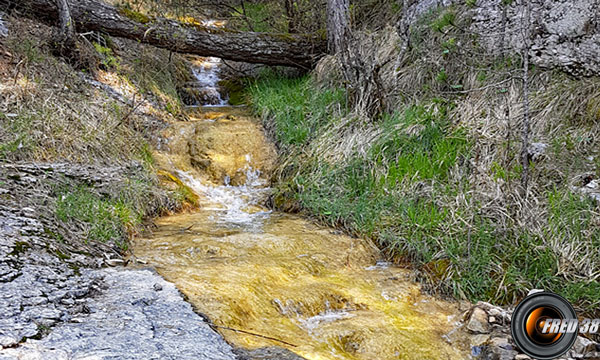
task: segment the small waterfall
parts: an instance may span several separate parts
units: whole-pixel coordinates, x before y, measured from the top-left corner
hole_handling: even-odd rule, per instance
[[[222,62],[220,58],[212,57],[204,59],[200,64],[192,69],[193,74],[196,80],[194,86],[197,90],[198,103],[193,105],[210,106],[222,106],[226,105],[228,100],[226,96],[223,96],[219,84],[220,79],[219,75],[221,62]]]
[[[200,58],[194,62],[192,73],[196,81],[190,85],[185,90],[184,102],[191,106],[226,106],[228,103],[228,98],[224,90],[219,84],[220,78],[219,74],[221,69],[222,61],[219,57]],[[201,24],[207,27],[220,28],[224,26],[225,22],[221,20],[214,20],[203,20]]]
[[[204,210],[213,212],[211,218],[215,223],[228,227],[241,227],[249,231],[260,231],[264,222],[272,212],[262,206],[271,190],[267,185],[266,181],[260,178],[260,169],[254,169],[250,164],[251,157],[248,153],[246,157],[247,164],[240,170],[244,172],[246,179],[244,185],[234,186],[230,185],[228,175],[224,180],[224,185],[207,184],[188,173],[180,170],[177,174],[183,182],[196,192],[204,197],[209,205],[205,206]]]

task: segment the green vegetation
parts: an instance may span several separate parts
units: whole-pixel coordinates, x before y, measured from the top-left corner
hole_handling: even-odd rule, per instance
[[[122,7],[119,10],[121,13],[123,15],[134,21],[144,24],[148,24],[151,20],[148,16],[139,12],[132,10],[129,4],[127,3]]]
[[[165,186],[171,188],[173,191],[173,195],[177,201],[183,204],[187,204],[196,207],[199,203],[199,199],[197,194],[188,186],[183,183],[179,178],[172,174],[168,172],[163,170],[159,170],[158,174],[161,180]]]
[[[412,264],[419,269],[423,282],[432,288],[464,298],[514,304],[532,288],[541,288],[562,294],[584,311],[591,311],[600,304],[600,287],[596,279],[600,269],[600,213],[598,204],[578,192],[577,188],[600,176],[598,153],[600,134],[597,119],[600,112],[600,78],[575,79],[564,74],[532,68],[530,72],[531,141],[549,145],[543,155],[530,161],[529,188],[521,189],[520,132],[522,82],[513,80],[522,73],[522,63],[517,55],[493,56],[471,32],[466,7],[477,3],[467,3],[425,14],[411,29],[411,46],[402,56],[401,67],[383,66],[378,75],[390,85],[379,92],[386,107],[381,117],[367,118],[347,104],[360,84],[347,84],[332,61],[317,69],[317,76],[292,79],[268,73],[250,87],[249,95],[256,114],[260,115],[282,151],[280,164],[275,176],[274,205],[285,210],[298,210],[354,235],[373,239],[394,260]],[[398,64],[395,52],[389,60]],[[388,59],[372,59],[382,64]]]
[[[106,68],[118,68],[120,64],[119,59],[115,55],[112,49],[108,47],[103,46],[96,42],[93,42],[94,47],[98,53],[101,57],[102,65]]]
[[[93,87],[84,81],[79,73],[67,64],[52,55],[41,34],[33,36],[26,31],[15,32],[7,39],[6,46],[20,64],[10,82],[6,82],[0,97],[0,107],[10,110],[0,113],[0,161],[71,161],[79,163],[117,163],[128,162],[134,159],[149,165],[151,159],[146,142],[148,127],[141,124],[146,120],[137,114],[131,114],[131,107],[111,98],[106,93],[93,91]],[[156,74],[146,62],[152,62],[156,69],[164,63],[156,58],[144,59],[139,68],[134,68],[129,64],[130,58],[122,51],[123,58],[115,54],[108,41],[98,41],[91,50],[99,55],[110,80],[126,77],[129,72]],[[180,108],[173,80],[156,76],[157,92],[171,94],[166,99],[174,104],[175,113]],[[126,94],[129,89],[120,89],[121,84],[109,84]],[[167,51],[160,54],[168,56]]]
[[[112,242],[123,250],[127,250],[127,230],[132,230],[142,222],[143,208],[129,198],[131,194],[123,193],[110,198],[100,196],[89,187],[79,186],[74,189],[70,187],[61,189],[57,192],[56,218],[60,221],[76,227],[78,223],[82,228],[85,241]]]
[[[342,103],[345,95],[341,89],[317,91],[312,87],[309,77],[297,78],[281,78],[273,73],[268,73],[262,80],[251,85],[249,90],[253,105],[267,116],[273,120],[275,124],[274,129],[276,138],[279,144],[285,147],[305,145],[323,125],[329,120],[334,111],[332,105]]]
[[[7,138],[0,142],[0,159],[8,158],[10,154],[14,154],[23,149],[26,151],[31,148],[31,139],[29,135],[29,130],[32,120],[29,116],[22,117],[17,114],[12,113],[8,114],[0,113],[0,122],[4,123],[8,132],[13,133],[13,139]]]
[[[86,113],[74,112],[64,103],[58,101],[54,103],[37,102],[32,98],[23,102],[20,108],[11,113],[0,114],[0,124],[4,127],[0,131],[0,160],[46,160],[56,158],[68,159],[80,162],[96,159],[110,159],[114,161],[125,161],[131,159],[139,160],[145,163],[151,160],[145,140],[136,135],[133,129],[120,125],[121,119],[128,110],[116,102],[108,102],[103,106],[97,106],[90,104]],[[104,118],[102,122],[98,123],[93,120],[97,117]],[[71,98],[75,103],[84,100],[79,98]]]
[[[439,76],[432,72],[425,91],[416,83],[419,103],[399,103],[396,111],[375,119],[362,119],[345,109],[345,90],[325,88],[310,77],[289,79],[270,72],[249,87],[249,97],[256,113],[260,114],[282,151],[281,165],[276,175],[275,206],[287,210],[299,209],[323,222],[343,229],[348,233],[373,239],[391,257],[400,262],[409,262],[421,270],[425,283],[434,288],[473,300],[513,303],[531,288],[543,288],[563,295],[581,307],[600,304],[599,286],[593,279],[600,266],[600,227],[597,204],[572,192],[566,183],[556,179],[556,165],[566,171],[581,172],[581,164],[572,160],[584,153],[582,139],[591,139],[591,133],[581,134],[579,142],[565,135],[573,145],[568,152],[559,137],[555,157],[561,161],[531,163],[540,205],[527,210],[535,219],[524,220],[526,212],[508,198],[517,192],[520,173],[518,158],[518,140],[495,144],[501,151],[485,154],[489,140],[476,138],[478,122],[456,121],[462,116],[485,117],[488,110],[477,106],[460,96],[427,97],[448,88],[439,84]],[[591,85],[579,83],[579,99],[590,99],[573,110],[573,104],[556,95],[566,86],[574,85],[557,75],[551,86],[535,96],[534,106],[561,106],[561,114],[568,112],[578,118],[597,111]],[[482,196],[479,191],[492,191],[504,201]],[[483,159],[489,171],[481,176],[477,167]],[[487,84],[490,80],[476,75],[472,79]],[[491,96],[503,96],[507,91],[490,91]],[[544,101],[551,96],[558,105]],[[548,128],[562,125],[548,122]],[[497,80],[497,74],[491,72],[489,77]],[[441,38],[440,45],[449,40]]]
[[[256,2],[258,3],[244,3],[243,7],[239,5],[235,7],[235,11],[232,11],[232,25],[236,28],[242,31],[273,32],[283,32],[287,31],[286,24],[283,16],[283,10],[279,4],[271,4]],[[271,21],[275,19],[279,19],[279,21]]]

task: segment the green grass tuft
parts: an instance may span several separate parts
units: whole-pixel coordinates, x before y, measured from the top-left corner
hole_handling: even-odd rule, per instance
[[[83,227],[85,241],[95,241],[104,243],[111,242],[123,250],[127,250],[127,230],[132,229],[141,223],[142,215],[138,206],[128,200],[125,194],[113,199],[101,197],[86,186],[80,186],[74,189],[64,189],[59,191],[57,205],[55,214],[57,219],[65,223],[76,223]]]
[[[277,142],[284,147],[297,146],[305,144],[312,139],[322,125],[329,121],[336,111],[331,105],[343,103],[345,92],[339,89],[319,91],[310,86],[311,82],[310,77],[294,78],[277,77],[274,73],[270,73],[250,86],[249,93],[252,105],[255,110],[272,119],[275,123],[274,129]]]

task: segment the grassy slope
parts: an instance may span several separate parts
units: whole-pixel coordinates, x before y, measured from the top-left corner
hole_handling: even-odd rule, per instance
[[[275,197],[276,206],[289,210],[300,210],[354,234],[375,239],[388,254],[399,261],[410,261],[420,269],[424,280],[431,286],[468,299],[512,303],[532,288],[542,288],[560,293],[580,306],[598,305],[600,301],[600,284],[595,280],[600,269],[600,217],[597,204],[573,192],[572,186],[582,186],[584,176],[598,177],[598,119],[600,79],[572,79],[562,74],[533,70],[533,140],[549,143],[545,157],[531,163],[531,185],[525,198],[519,195],[520,166],[519,161],[520,84],[514,81],[495,86],[508,74],[519,72],[519,62],[508,58],[501,62],[482,57],[465,66],[476,49],[459,49],[456,43],[466,43],[458,27],[452,26],[458,16],[451,10],[430,15],[413,32],[413,48],[400,71],[401,94],[386,114],[375,120],[363,119],[348,111],[344,89],[323,86],[312,77],[290,80],[271,73],[250,87],[249,94],[254,110],[260,114],[279,145],[282,154]],[[489,86],[486,90],[460,93],[456,90]],[[503,118],[505,103],[511,108],[510,121]]]
[[[48,184],[54,189],[47,209],[65,232],[53,235],[60,241],[78,241],[112,243],[122,249],[126,249],[128,235],[140,225],[144,216],[158,213],[163,205],[169,207],[186,198],[176,191],[171,194],[174,201],[164,199],[152,166],[151,143],[168,118],[181,113],[181,104],[176,89],[182,61],[177,55],[170,64],[168,51],[159,51],[133,43],[116,43],[110,38],[96,37],[91,40],[92,45],[84,44],[84,55],[94,67],[96,78],[121,92],[123,96],[136,101],[135,109],[129,104],[124,104],[83,80],[82,76],[89,75],[89,69],[78,71],[50,52],[51,29],[23,19],[11,18],[9,26],[9,35],[0,46],[0,162],[65,162],[95,165],[127,166],[133,162],[141,163],[141,170],[124,175],[127,184],[116,184],[114,189],[100,193],[90,186],[78,185],[65,178],[65,184]],[[136,107],[142,97],[153,101],[157,107]]]

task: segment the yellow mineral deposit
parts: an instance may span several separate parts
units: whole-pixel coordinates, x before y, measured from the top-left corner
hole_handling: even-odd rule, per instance
[[[149,238],[138,238],[132,250],[136,258],[156,267],[160,274],[177,286],[197,310],[210,318],[229,342],[247,348],[282,346],[308,359],[464,359],[468,353],[444,341],[443,335],[454,329],[459,318],[457,306],[425,295],[411,279],[411,272],[380,261],[380,252],[368,241],[342,235],[298,216],[272,212],[263,206],[268,195],[268,175],[274,166],[275,151],[258,124],[241,110],[223,108],[217,111],[196,110],[191,121],[173,124],[166,134],[168,145],[157,157],[163,169],[176,175],[199,195],[199,205],[196,211],[161,218],[156,222],[158,227]],[[225,328],[244,330],[236,332]]]

